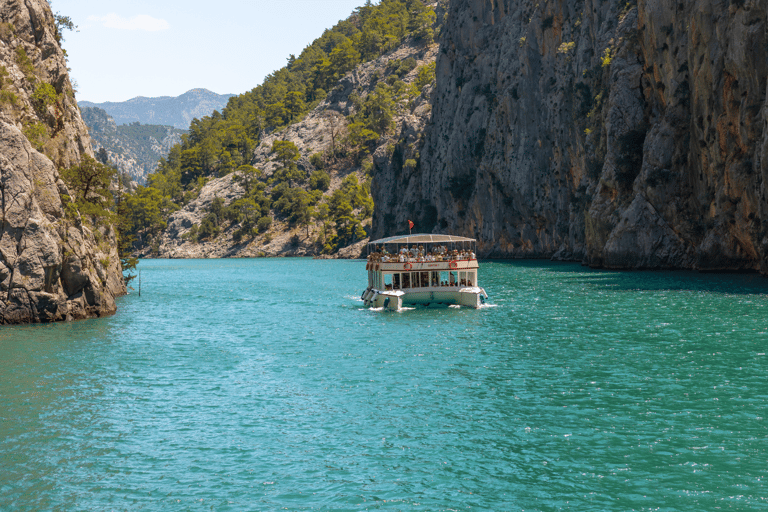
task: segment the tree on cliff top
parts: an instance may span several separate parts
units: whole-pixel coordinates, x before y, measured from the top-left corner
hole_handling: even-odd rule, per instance
[[[116,169],[100,163],[88,155],[84,155],[80,164],[61,171],[61,176],[70,189],[75,193],[75,202],[80,213],[97,217],[102,217],[110,215],[106,208],[111,204],[113,198],[109,188],[116,174]]]

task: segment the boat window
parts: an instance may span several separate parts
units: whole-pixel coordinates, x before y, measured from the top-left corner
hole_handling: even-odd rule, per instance
[[[449,272],[449,286],[456,286],[458,285],[457,276],[457,272],[453,271],[455,272]]]
[[[470,286],[477,286],[476,276],[476,272],[468,272],[467,275],[467,285]]]
[[[384,286],[386,290],[391,290],[393,289],[392,284],[393,280],[392,277],[394,277],[390,274],[384,274]]]
[[[400,289],[400,274],[398,273],[394,274],[393,275],[393,288],[396,289]]]
[[[433,271],[432,273],[431,271],[431,282],[430,284],[432,287],[436,287],[440,285],[440,273],[438,272]]]
[[[421,281],[421,287],[428,287],[429,285],[429,272],[422,272],[420,273]]]
[[[466,286],[467,272],[463,271],[461,272],[459,272],[459,284],[462,286]]]
[[[402,276],[402,288],[405,289],[410,288],[410,273],[403,273]]]
[[[449,272],[447,271],[443,271],[439,273],[440,286],[448,286],[449,280]]]

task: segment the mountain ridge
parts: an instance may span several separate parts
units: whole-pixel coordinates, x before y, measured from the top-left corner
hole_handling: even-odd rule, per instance
[[[128,124],[135,122],[143,124],[172,126],[179,129],[187,129],[193,119],[209,115],[215,110],[223,109],[233,94],[219,94],[203,88],[194,88],[178,96],[166,96],[152,97],[138,96],[122,102],[103,102],[99,103],[83,100],[77,103],[82,107],[95,107],[103,109],[114,119],[117,125]]]

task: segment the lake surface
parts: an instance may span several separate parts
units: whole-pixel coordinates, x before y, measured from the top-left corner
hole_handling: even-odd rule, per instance
[[[395,313],[365,310],[358,299],[367,281],[363,262],[298,259],[142,261],[142,293],[121,298],[115,317],[66,324],[0,328],[0,510],[654,510],[753,510],[768,507],[768,446],[768,280],[758,276],[594,271],[577,265],[542,262],[481,262],[480,283],[489,293],[491,306],[483,309],[415,309]]]

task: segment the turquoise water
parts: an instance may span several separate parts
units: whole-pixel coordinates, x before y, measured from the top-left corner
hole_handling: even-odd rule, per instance
[[[752,510],[767,507],[768,450],[766,410],[768,403],[768,280],[757,276],[718,276],[689,273],[622,273],[590,270],[577,265],[542,262],[482,262],[481,279],[493,306],[483,309],[417,309],[395,313],[364,310],[358,298],[366,284],[365,263],[300,259],[142,261],[142,293],[121,298],[116,317],[51,326],[0,327],[0,510]]]

